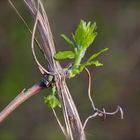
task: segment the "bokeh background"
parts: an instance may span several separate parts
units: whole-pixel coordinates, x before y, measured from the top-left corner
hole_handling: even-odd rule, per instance
[[[99,68],[91,67],[90,70],[93,79],[92,86],[93,100],[99,108],[105,107],[109,111],[113,111],[116,107],[118,105],[122,106],[124,113],[124,120],[120,120],[120,114],[110,117],[105,120],[97,118],[91,120],[88,124],[86,130],[87,140],[140,140],[140,71],[140,0],[58,0],[44,0],[44,5],[47,11],[54,38],[55,44],[57,50],[64,50],[69,49],[60,36],[61,33],[66,33],[69,37],[81,19],[88,21],[96,21],[98,27],[97,29],[98,35],[93,45],[88,51],[86,55],[88,57],[93,53],[103,48],[108,47],[110,50],[98,58],[105,65]],[[32,57],[30,45],[31,37],[29,33],[10,5],[6,0],[1,0],[0,3],[0,111],[24,88],[27,88],[40,79],[41,76]],[[43,96],[49,94],[50,90],[45,90],[33,97],[20,106],[17,110],[12,113],[5,121],[0,124],[0,140],[63,140],[64,138],[59,128],[51,110],[43,103]],[[82,121],[84,121],[89,114],[93,113],[87,96],[87,84],[88,80],[85,72],[75,78],[67,81],[69,88],[79,111]],[[23,2],[24,1],[14,1],[16,7],[26,20],[32,29],[33,21],[28,10]],[[62,62],[63,67],[67,65],[66,63]],[[43,56],[39,55],[40,59]]]

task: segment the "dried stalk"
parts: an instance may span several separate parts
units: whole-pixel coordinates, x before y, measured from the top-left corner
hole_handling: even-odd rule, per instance
[[[37,27],[40,33],[41,39],[42,39],[43,49],[45,52],[48,62],[49,67],[49,71],[55,74],[55,82],[57,89],[59,98],[61,102],[63,110],[63,113],[65,121],[67,137],[66,138],[70,140],[86,140],[85,135],[86,134],[82,133],[82,124],[78,113],[75,105],[69,91],[65,82],[65,78],[66,76],[64,71],[61,67],[59,63],[60,62],[56,62],[53,57],[55,53],[55,49],[53,41],[53,39],[49,24],[47,16],[42,3],[40,0],[38,1],[40,6],[39,9],[41,11],[38,11],[37,4],[34,0],[25,0],[25,2],[30,10],[35,20],[38,13],[38,22]]]
[[[50,75],[54,76],[54,84],[56,85],[59,97],[62,105],[63,113],[65,121],[66,129],[63,129],[63,125],[61,128],[65,134],[67,140],[85,140],[85,135],[82,131],[82,124],[78,113],[75,105],[65,82],[65,79],[67,76],[65,72],[61,67],[59,63],[60,62],[55,61],[53,57],[55,53],[55,49],[53,39],[48,20],[46,13],[43,6],[42,2],[39,0],[36,3],[35,0],[25,0],[25,2],[27,6],[31,12],[34,19],[35,19],[35,23],[33,31],[29,30],[32,33],[32,39],[31,43],[33,55],[38,66],[40,70],[47,74],[49,73]],[[44,82],[46,81],[41,81],[36,84],[32,87],[26,91],[24,90],[14,99],[11,102],[4,110],[0,112],[0,122],[1,122],[12,112],[21,104],[26,100],[43,89],[43,88],[49,86],[47,85],[51,83]],[[42,40],[41,44],[43,44],[42,46],[38,46],[43,53],[45,58],[48,63],[48,70],[44,69],[38,61],[35,54],[34,47],[34,39],[38,44],[38,42],[35,37],[36,27],[38,28]],[[9,1],[22,20],[23,21],[25,22],[14,6],[11,2],[10,0]],[[29,29],[27,23],[26,26]]]

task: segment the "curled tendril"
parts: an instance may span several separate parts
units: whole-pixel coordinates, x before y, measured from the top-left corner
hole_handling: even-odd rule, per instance
[[[85,69],[88,75],[88,97],[91,103],[94,113],[92,115],[88,116],[83,125],[83,132],[89,120],[96,117],[104,117],[102,118],[106,119],[107,115],[112,115],[110,116],[117,114],[119,111],[121,115],[121,119],[123,119],[124,118],[123,113],[123,112],[122,108],[118,105],[116,110],[112,112],[107,112],[104,107],[102,110],[100,110],[97,108],[96,107],[91,96],[91,76],[89,71],[86,67]]]

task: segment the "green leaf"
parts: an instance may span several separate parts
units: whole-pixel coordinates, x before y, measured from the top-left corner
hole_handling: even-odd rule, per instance
[[[98,60],[94,61],[91,61],[86,64],[87,66],[92,65],[94,65],[98,67],[99,66],[103,66],[102,62],[101,64]]]
[[[77,28],[74,34],[72,34],[74,40],[76,45],[77,45],[78,48],[86,49],[87,48],[92,44],[97,34],[97,32],[95,32],[96,24],[96,23],[95,21],[92,25],[91,22],[86,23],[85,21],[81,20],[80,23]]]
[[[104,65],[97,60],[94,61],[89,61],[88,63],[88,61],[80,65],[79,72],[79,73],[83,71],[83,69],[87,66],[94,65],[98,67],[98,66],[102,66]]]
[[[108,48],[106,48],[102,50],[97,53],[93,54],[86,62],[80,65],[80,72],[84,70],[83,69],[87,66],[92,65],[98,66],[102,66],[104,65],[97,60],[93,61],[94,59],[102,53],[108,50]]]
[[[108,50],[108,48],[106,48],[92,55],[87,61],[88,62],[92,61],[94,59],[102,53]]]
[[[54,56],[55,59],[58,60],[71,59],[75,58],[75,53],[71,51],[64,51],[62,52],[57,52]]]
[[[64,34],[61,34],[61,36],[69,45],[69,46],[74,48],[75,47],[73,42]]]
[[[48,106],[49,107],[53,109],[57,107],[58,105],[61,109],[61,105],[58,99],[53,95],[49,95],[46,97],[44,97],[44,101]]]
[[[53,79],[53,76],[51,75],[48,76],[48,80],[50,83]]]

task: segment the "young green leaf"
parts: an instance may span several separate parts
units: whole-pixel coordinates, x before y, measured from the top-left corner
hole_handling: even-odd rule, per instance
[[[92,61],[94,59],[102,53],[108,50],[108,48],[106,48],[92,55],[87,61],[88,62]]]
[[[83,71],[85,67],[92,65],[93,65],[97,66],[95,67],[102,66],[104,65],[97,60],[94,61],[89,61],[88,63],[88,61],[80,65],[79,72],[79,73]],[[78,74],[78,73],[77,72],[77,74]]]
[[[74,69],[69,69],[68,71],[70,79],[71,78],[75,76],[81,72],[79,68],[72,68]]]
[[[74,34],[72,34],[74,40],[76,45],[77,45],[78,48],[86,49],[87,48],[92,44],[97,34],[98,33],[94,31],[96,27],[96,23],[94,22],[92,25],[91,22],[86,23],[85,21],[81,20],[81,21],[76,30]]]
[[[61,34],[61,37],[68,43],[70,47],[74,48],[75,47],[74,43],[66,36],[67,35]]]
[[[104,65],[97,60],[93,61],[91,61],[86,63],[86,66],[93,65],[98,66],[96,67],[101,66],[102,66]]]
[[[53,76],[51,75],[48,76],[48,80],[50,83],[53,79]]]
[[[47,95],[49,96],[45,97],[44,98],[45,101],[44,101],[48,106],[49,107],[53,109],[58,106],[61,108],[61,105],[58,99],[53,95]]]
[[[75,53],[71,51],[65,51],[61,52],[57,52],[54,56],[55,59],[58,60],[70,59],[74,59],[75,57]]]

